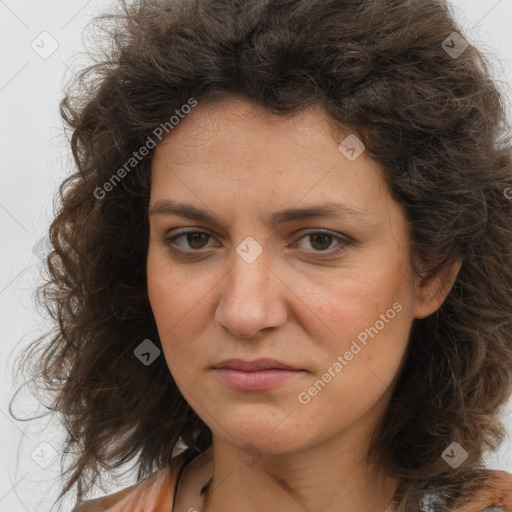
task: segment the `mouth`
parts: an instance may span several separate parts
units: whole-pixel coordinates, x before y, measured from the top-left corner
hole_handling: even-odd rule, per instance
[[[306,371],[274,359],[261,359],[254,361],[246,361],[238,359],[230,359],[217,364],[213,368],[226,385],[234,389],[241,391],[265,391],[273,389],[282,385],[291,380],[303,375]]]
[[[225,368],[249,372],[253,372],[265,370],[272,370],[276,369],[281,370],[289,370],[296,371],[300,369],[280,361],[273,359],[264,358],[253,361],[246,361],[239,359],[231,359],[223,361],[214,366],[215,369],[221,369]]]

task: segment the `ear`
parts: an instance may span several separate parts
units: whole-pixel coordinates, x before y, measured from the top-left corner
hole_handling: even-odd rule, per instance
[[[462,265],[462,260],[459,259],[436,275],[427,280],[421,280],[418,278],[415,291],[416,299],[414,309],[414,317],[420,319],[427,317],[436,311],[443,303],[452,288],[458,274]]]

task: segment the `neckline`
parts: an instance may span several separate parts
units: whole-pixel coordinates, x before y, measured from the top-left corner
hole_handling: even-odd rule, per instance
[[[211,477],[208,481],[201,489],[200,494],[202,495],[206,493],[208,491],[213,479],[213,477]]]
[[[191,464],[197,459],[202,456],[206,453],[206,451],[198,454],[191,454],[186,458],[185,456],[178,474],[174,488],[172,506],[170,512],[175,512],[175,508],[176,498],[182,476],[184,473],[186,468]],[[384,512],[396,512],[396,497],[399,492],[402,488],[405,482],[401,481],[398,486],[392,498],[391,502],[385,510]],[[200,495],[203,495],[209,488],[212,482],[213,478],[212,476],[202,487],[200,491]],[[187,449],[181,454],[184,456]]]
[[[204,452],[197,454],[192,453],[186,458],[185,454],[188,449],[187,449],[180,455],[184,457],[184,459],[182,462],[174,488],[171,512],[175,512],[175,506],[176,498],[182,476],[185,470],[190,464],[204,453]]]

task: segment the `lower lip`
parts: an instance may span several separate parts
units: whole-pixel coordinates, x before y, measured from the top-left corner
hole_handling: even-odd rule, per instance
[[[268,369],[250,372],[228,368],[217,368],[216,371],[226,384],[232,388],[242,391],[264,391],[273,389],[303,374],[303,370]]]

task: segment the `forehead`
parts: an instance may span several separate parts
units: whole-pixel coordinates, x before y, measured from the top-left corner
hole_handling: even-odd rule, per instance
[[[351,129],[337,125],[320,105],[314,105],[298,113],[274,114],[263,106],[243,97],[231,95],[208,100],[201,100],[179,123],[159,145],[155,151],[158,155],[168,143],[179,145],[182,153],[189,149],[195,153],[201,150],[200,146],[208,147],[208,151],[216,150],[216,146],[222,145],[222,154],[240,149],[249,153],[252,147],[256,153],[263,149],[275,151],[277,146],[281,146],[284,150],[288,147],[297,146],[304,147],[308,154],[325,152],[325,143],[328,139],[331,146],[337,145],[335,140],[344,138],[351,133]]]
[[[285,170],[292,179],[298,170],[302,175],[309,169],[327,169],[337,162],[354,169],[366,167],[382,171],[376,162],[362,155],[353,163],[342,156],[338,146],[346,137],[357,138],[349,128],[337,125],[321,106],[315,105],[301,112],[283,115],[274,114],[264,107],[242,97],[229,96],[210,100],[201,100],[157,146],[153,161],[153,169],[170,164],[177,166],[189,164],[195,160],[197,164],[213,166],[217,163],[224,168],[237,168],[241,171],[245,167],[259,168],[259,177],[265,168],[277,174]]]
[[[392,202],[383,177],[383,170],[378,163],[362,154],[352,162],[339,148],[340,142],[352,134],[349,129],[335,126],[328,114],[318,105],[293,115],[275,115],[262,106],[243,98],[228,97],[211,101],[200,102],[156,148],[152,168],[152,205],[160,200],[185,198],[198,207],[229,209],[237,206],[248,211],[252,205],[258,204],[260,219],[263,209],[283,210],[294,205],[306,206],[323,202],[342,203],[380,215]]]

